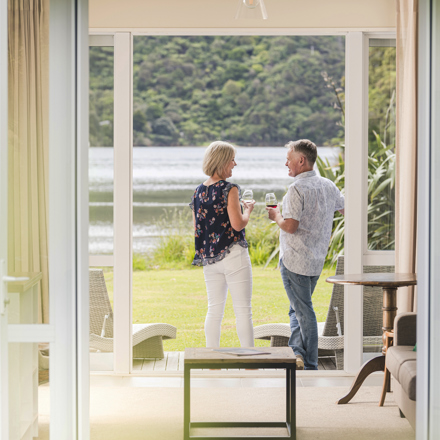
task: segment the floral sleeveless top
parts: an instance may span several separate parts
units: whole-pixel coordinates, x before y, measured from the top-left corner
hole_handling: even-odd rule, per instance
[[[233,229],[230,222],[227,210],[228,196],[229,192],[233,187],[237,187],[241,199],[241,191],[239,185],[221,180],[207,187],[202,184],[197,187],[192,198],[190,205],[195,214],[195,257],[191,265],[203,266],[214,263],[223,259],[229,252],[233,245],[238,244],[245,248],[249,247],[245,238],[245,229],[238,232]]]

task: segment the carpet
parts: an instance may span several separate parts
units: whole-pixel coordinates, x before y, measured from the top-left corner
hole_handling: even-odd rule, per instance
[[[348,405],[335,405],[336,400],[347,390],[343,387],[298,387],[297,392],[297,436],[299,440],[413,440],[415,435],[407,420],[400,418],[398,408],[392,397],[392,393],[388,394],[384,407],[378,407],[381,387],[363,387]],[[110,387],[92,387],[91,392],[91,440],[183,440],[183,388]],[[191,421],[282,421],[285,414],[285,392],[283,388],[193,388],[191,396],[192,411]],[[49,405],[49,387],[40,387],[40,439],[48,439]],[[249,435],[285,435],[285,430],[245,431]],[[223,436],[234,434],[243,435],[243,430],[230,429],[221,431]],[[201,429],[192,434],[203,435],[208,433]],[[219,435],[218,430],[210,430],[208,435]]]

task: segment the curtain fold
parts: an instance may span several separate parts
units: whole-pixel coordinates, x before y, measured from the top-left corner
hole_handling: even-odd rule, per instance
[[[49,65],[48,61],[49,27],[48,15],[49,5],[48,0],[9,0],[8,5],[8,118],[9,154],[8,171],[9,175],[8,190],[8,226],[9,230],[8,245],[8,268],[10,272],[42,272],[43,276],[40,288],[39,303],[39,321],[46,324],[49,320],[48,263],[48,91]]]
[[[417,211],[417,49],[418,17],[418,0],[396,0],[397,12],[397,84],[396,115],[396,273],[416,273]],[[414,287],[403,287],[398,290],[397,300],[398,312],[414,311],[416,300]]]

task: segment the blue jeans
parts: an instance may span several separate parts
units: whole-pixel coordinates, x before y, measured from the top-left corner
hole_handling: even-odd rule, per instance
[[[304,366],[305,370],[318,370],[318,332],[317,321],[311,298],[318,280],[320,276],[306,276],[294,273],[288,270],[281,261],[280,263],[281,275],[286,292],[290,302],[290,307],[289,314],[290,318],[291,336],[289,340],[289,345],[296,354],[300,354],[304,360]]]

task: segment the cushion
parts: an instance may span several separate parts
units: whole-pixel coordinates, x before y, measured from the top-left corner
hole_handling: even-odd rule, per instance
[[[401,386],[411,400],[416,401],[416,360],[410,360],[403,363],[400,369],[399,376],[400,376],[399,381]]]
[[[402,365],[409,361],[415,361],[417,357],[417,352],[413,352],[413,346],[393,346],[388,348],[386,356],[386,367],[390,372],[394,378],[401,382],[400,376],[400,372]]]

